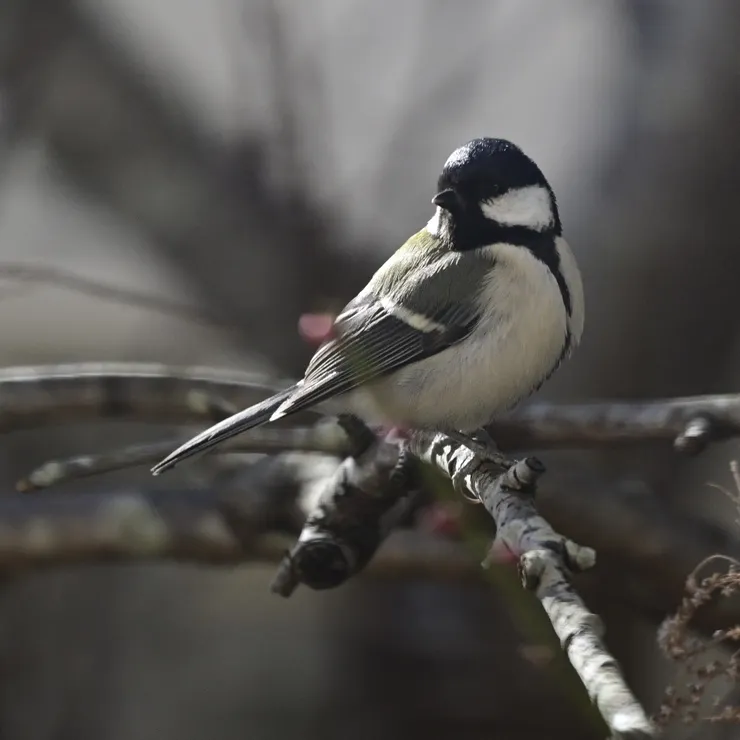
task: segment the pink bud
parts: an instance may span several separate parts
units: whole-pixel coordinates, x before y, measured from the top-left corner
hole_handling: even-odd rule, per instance
[[[335,337],[334,315],[330,314],[308,313],[300,317],[298,325],[299,333],[304,340],[310,344],[315,345],[319,345]]]

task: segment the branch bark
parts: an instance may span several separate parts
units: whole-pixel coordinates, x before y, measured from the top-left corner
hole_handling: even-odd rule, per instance
[[[626,684],[616,662],[602,642],[603,626],[600,619],[589,611],[571,584],[571,574],[592,567],[595,562],[595,551],[580,546],[555,532],[535,509],[533,496],[537,481],[544,472],[544,466],[534,458],[522,459],[500,476],[488,465],[477,460],[470,451],[441,435],[414,434],[410,444],[412,452],[443,472],[459,487],[466,487],[486,508],[496,522],[496,538],[519,557],[520,574],[524,587],[534,592],[548,616],[566,654],[614,737],[638,740],[657,736],[657,731]]]

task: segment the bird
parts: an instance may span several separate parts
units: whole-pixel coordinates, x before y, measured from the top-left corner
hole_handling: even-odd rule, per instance
[[[537,164],[515,144],[503,138],[481,137],[456,148],[444,163],[432,202],[436,209],[426,225],[409,239],[377,270],[365,287],[335,317],[330,336],[317,348],[301,380],[283,391],[212,426],[179,447],[152,468],[154,476],[238,434],[305,409],[330,407],[380,427],[429,430],[444,433],[464,444],[477,445],[487,438],[483,427],[538,389],[578,347],[584,327],[584,291],[578,264],[564,236],[554,191]]]

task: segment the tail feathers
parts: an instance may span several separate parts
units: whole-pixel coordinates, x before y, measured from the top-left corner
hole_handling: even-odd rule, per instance
[[[281,392],[222,421],[207,429],[182,445],[153,467],[151,471],[154,476],[174,467],[182,461],[195,455],[200,454],[228,439],[248,430],[269,422],[276,411],[294,391],[294,387]]]

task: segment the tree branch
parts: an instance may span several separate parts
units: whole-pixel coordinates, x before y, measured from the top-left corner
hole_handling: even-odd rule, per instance
[[[531,449],[600,448],[652,442],[672,443],[679,452],[695,455],[710,443],[740,436],[740,394],[727,394],[627,402],[606,400],[585,404],[571,404],[539,402],[524,404],[517,409],[502,415],[487,428],[503,449]]]
[[[417,492],[414,486],[412,470],[413,461],[398,444],[379,439],[362,421],[348,416],[339,420],[352,442],[353,453],[339,464],[334,474],[327,478],[308,507],[308,514],[296,544],[283,559],[272,585],[272,591],[288,598],[301,582],[314,589],[335,588],[364,569],[391,531],[412,508]]]
[[[524,587],[533,591],[542,604],[569,659],[614,737],[638,739],[656,737],[656,731],[623,679],[616,662],[602,642],[603,626],[600,619],[589,611],[570,583],[570,574],[591,567],[595,561],[595,551],[580,546],[555,532],[534,507],[533,496],[537,480],[544,472],[544,466],[533,457],[521,460],[501,475],[492,471],[492,466],[477,460],[470,451],[441,435],[413,434],[410,444],[412,452],[444,473],[459,487],[465,487],[482,502],[496,523],[496,538],[519,557],[520,574]]]
[[[290,532],[295,532],[317,501],[312,489],[317,483],[318,466],[314,457],[283,455],[240,468],[230,482],[224,478],[217,490],[121,491],[93,493],[60,493],[53,496],[31,497],[0,496],[0,572],[9,573],[34,567],[56,567],[64,564],[138,560],[187,562],[224,565],[257,562],[279,563],[291,543]],[[369,574],[391,577],[426,576],[452,580],[480,578],[480,567],[465,548],[453,542],[414,530],[395,531],[367,568]]]
[[[212,423],[223,418],[224,403],[233,408],[241,408],[261,400],[287,385],[243,372],[202,368],[178,368],[157,364],[135,363],[82,363],[65,365],[5,368],[0,371],[0,432],[42,427],[54,424],[113,419],[164,424]],[[309,413],[309,418],[316,418],[316,414]]]
[[[12,368],[0,371],[0,432],[95,419],[125,419],[154,422],[209,423],[236,409],[259,400],[287,383],[269,382],[246,373],[125,363]],[[734,538],[707,523],[685,519],[664,509],[648,492],[622,483],[606,485],[557,478],[555,484],[549,479],[539,496],[541,510],[560,530],[620,562],[620,578],[629,586],[632,571],[637,583],[646,581],[656,611],[670,610],[680,601],[685,577],[699,561],[717,552],[740,557],[740,546]],[[667,440],[700,416],[710,417],[718,439],[734,433],[740,426],[740,396],[711,396],[631,404],[610,403],[582,405],[526,404],[501,419],[493,428],[497,440],[506,440],[511,448],[519,443],[534,447],[600,444],[630,440]],[[273,425],[248,433],[219,449],[225,453],[247,451],[312,450],[344,457],[350,445],[336,425],[328,424],[319,428],[290,430]],[[32,475],[31,487],[48,485],[85,474],[91,475],[135,464],[146,464],[170,442],[93,455],[80,460],[55,462]],[[707,608],[698,615],[702,628],[715,629],[739,620],[740,599],[729,599]],[[637,600],[644,604],[644,592]]]
[[[63,483],[139,466],[152,466],[185,441],[185,437],[147,444],[138,444],[106,452],[82,455],[47,461],[16,483],[16,490],[26,493],[40,491]],[[350,444],[340,427],[332,423],[319,423],[312,427],[283,428],[265,427],[256,428],[213,449],[207,451],[205,455],[220,455],[236,453],[252,453],[275,454],[286,452],[311,452],[342,457],[350,452]]]
[[[697,521],[666,510],[645,484],[638,481],[614,481],[602,484],[591,479],[576,479],[553,475],[538,490],[538,509],[547,519],[568,536],[595,548],[603,558],[619,564],[620,587],[625,598],[660,618],[675,608],[683,596],[686,576],[702,561],[718,552],[740,559],[740,543],[729,533],[701,520]],[[220,500],[235,490],[247,497],[274,490],[278,479],[290,502],[297,498],[305,480],[337,476],[338,457],[294,452],[260,460],[259,468],[252,465],[224,466],[211,483],[211,509],[217,511]],[[459,546],[447,543],[438,558],[437,539],[406,532],[394,534],[367,567],[373,573],[378,567],[383,574],[405,574],[474,579],[480,570]],[[47,463],[25,479],[28,490],[36,490],[79,477],[104,473],[104,462],[127,464],[122,451]],[[709,632],[740,623],[740,598],[728,598],[708,605],[696,615],[695,626]],[[266,428],[254,431],[270,432],[276,444],[272,452],[291,445],[294,433],[305,433],[304,441],[311,441],[311,446],[325,434],[329,451],[339,430],[333,423],[304,430]],[[228,452],[259,452],[260,439],[248,439],[226,446]],[[314,490],[311,503],[306,503],[294,519],[293,527],[299,527],[321,493]],[[132,455],[139,449],[147,459],[158,443],[127,448]],[[53,506],[44,520],[49,527],[66,526],[57,522]],[[76,525],[79,533],[86,532],[95,522],[82,517]],[[41,497],[48,502],[71,495],[66,492]],[[44,517],[45,503],[41,502],[29,510]],[[60,562],[66,561],[62,537],[57,555]],[[4,498],[0,496],[0,522],[5,515]],[[11,512],[24,504],[11,498]],[[259,470],[271,472],[267,478],[254,477]],[[25,557],[21,550],[12,554],[12,560]],[[94,498],[85,499],[88,506],[96,506]],[[6,567],[0,553],[0,570]],[[294,504],[286,503],[286,512]]]
[[[0,432],[89,419],[122,419],[166,424],[177,423],[204,423],[220,417],[204,399],[220,399],[234,407],[243,408],[288,385],[289,381],[275,381],[244,372],[203,368],[180,368],[154,364],[124,363],[92,363],[52,366],[20,367],[0,370]],[[650,442],[675,444],[681,452],[696,453],[709,443],[740,436],[740,394],[667,399],[639,402],[604,401],[587,404],[526,403],[510,412],[501,415],[488,429],[502,449],[511,451],[527,449],[578,449]],[[306,412],[294,419],[318,418],[319,410]]]

